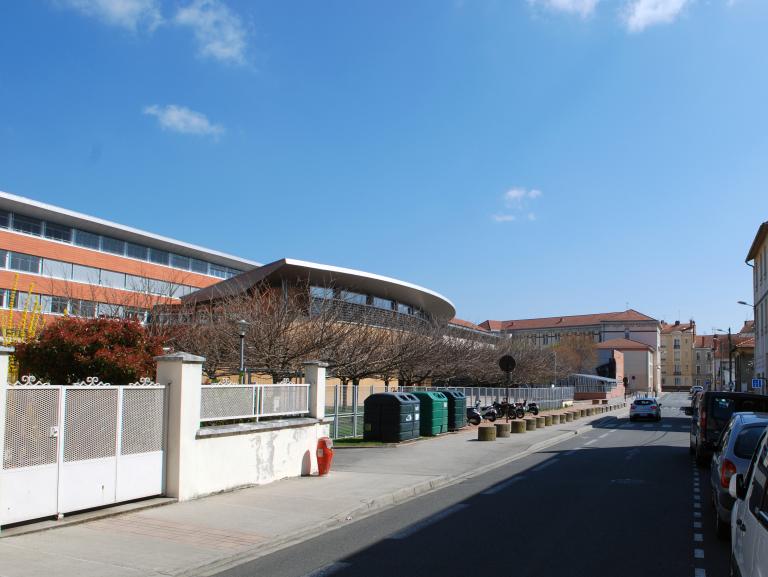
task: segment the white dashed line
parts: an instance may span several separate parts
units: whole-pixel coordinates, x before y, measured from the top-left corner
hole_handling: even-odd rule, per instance
[[[584,446],[590,445],[596,442],[597,440],[598,439],[594,439],[584,443]]]
[[[700,521],[694,521],[693,524],[693,528],[697,529],[701,529],[702,527],[702,522]]]
[[[694,511],[694,518],[701,518],[702,515],[701,512],[697,511]]]
[[[305,577],[328,577],[341,570],[350,566],[350,563],[341,562],[337,562],[320,568],[310,573],[305,575]]]
[[[699,509],[701,508],[701,504],[697,502],[695,503],[694,504],[694,509]],[[695,511],[694,514],[695,516]]]
[[[610,433],[611,432],[606,432],[608,433],[605,433],[599,436],[598,439],[601,439],[607,437]]]
[[[559,459],[555,458],[553,458],[543,463],[532,469],[532,471],[536,472],[544,469],[558,462]]]
[[[700,493],[700,489],[697,485],[695,488],[694,486],[693,492],[697,494]]]
[[[694,577],[706,577],[706,573],[705,569],[701,568],[695,568],[694,571]]]
[[[697,542],[703,542],[703,534],[701,533],[694,533],[694,541]]]
[[[453,514],[468,507],[470,505],[459,503],[443,511],[414,524],[400,531],[395,533],[389,537],[391,539],[400,540],[409,538],[421,530],[448,517]]]
[[[524,476],[517,476],[519,477],[514,477],[504,482],[498,484],[481,493],[481,495],[493,495],[498,493],[504,490],[513,484],[524,479]]]
[[[704,557],[704,550],[699,548],[695,548],[697,549],[694,549],[694,557],[698,559],[703,559]]]
[[[666,424],[661,426],[663,427],[661,428],[668,428],[666,429],[672,428],[672,425]]]

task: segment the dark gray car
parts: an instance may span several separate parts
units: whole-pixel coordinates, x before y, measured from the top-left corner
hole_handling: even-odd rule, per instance
[[[718,439],[712,459],[710,480],[712,489],[712,502],[715,513],[715,521],[718,537],[725,538],[729,533],[731,511],[733,507],[734,499],[730,496],[728,488],[731,476],[745,473],[761,435],[768,425],[768,413],[741,412],[733,414],[729,422]]]

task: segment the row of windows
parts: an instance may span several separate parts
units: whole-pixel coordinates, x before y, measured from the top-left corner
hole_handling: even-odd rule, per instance
[[[313,286],[310,289],[310,296],[314,298],[328,300],[332,299],[352,304],[366,305],[385,310],[391,310],[403,314],[427,318],[426,313],[417,307],[389,299],[347,290],[342,290],[325,287]]]
[[[161,296],[180,298],[197,290],[197,287],[164,281],[123,273],[34,256],[0,249],[0,269],[6,268],[15,271],[34,274],[64,280],[75,281],[112,288]]]
[[[0,289],[0,307],[20,311],[38,312],[43,314],[66,315],[89,318],[106,317],[133,318],[145,323],[149,311],[143,308],[112,304],[80,299],[72,299],[65,297],[17,292],[13,298],[10,290]]]
[[[0,209],[0,227],[22,233],[41,237],[103,252],[150,262],[183,270],[225,279],[240,274],[239,270],[139,244],[133,243],[32,217],[6,211]]]

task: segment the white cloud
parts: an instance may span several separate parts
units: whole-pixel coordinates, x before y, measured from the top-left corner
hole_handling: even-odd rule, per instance
[[[503,203],[508,210],[504,213],[498,213],[491,216],[492,220],[499,223],[515,221],[519,219],[526,219],[530,221],[536,220],[536,215],[528,210],[529,205],[543,195],[540,189],[528,189],[521,187],[513,187],[505,192],[502,196]]]
[[[689,0],[632,0],[626,7],[623,16],[624,24],[630,32],[641,32],[650,26],[661,24],[667,24],[673,22],[682,12],[685,7],[692,2]]]
[[[508,207],[520,207],[526,199],[535,199],[541,196],[541,191],[537,189],[527,189],[516,187],[505,192],[503,196],[505,203]]]
[[[527,218],[530,221],[534,221],[536,220],[536,216],[535,214],[531,212],[532,213],[528,213]]]
[[[179,9],[174,18],[175,24],[182,27],[187,27],[192,30],[198,43],[200,52],[203,56],[210,57],[223,62],[238,64],[245,64],[246,38],[246,33],[241,19],[224,4],[218,0],[193,0],[190,4]]]
[[[184,134],[205,135],[218,136],[224,132],[224,128],[220,125],[212,124],[204,114],[192,110],[183,106],[173,105],[167,105],[162,107],[157,105],[152,105],[144,108],[143,113],[157,118],[160,125],[163,129]]]
[[[492,216],[492,218],[495,222],[509,222],[517,220],[515,215],[505,214],[496,214]]]
[[[600,0],[528,0],[531,5],[540,5],[550,10],[564,13],[577,15],[583,18],[587,18],[593,14]]]
[[[153,30],[163,21],[159,8],[157,0],[62,0],[62,4],[89,16],[97,18],[108,24],[117,26],[131,30],[135,30],[141,26],[146,26],[149,30]]]

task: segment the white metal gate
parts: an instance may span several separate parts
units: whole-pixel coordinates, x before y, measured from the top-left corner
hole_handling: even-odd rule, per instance
[[[93,378],[73,385],[61,386],[38,382],[31,376],[7,387],[6,422],[1,475],[3,496],[0,525],[65,513],[164,493],[164,462],[166,407],[166,388],[147,379],[125,386],[113,386]]]

